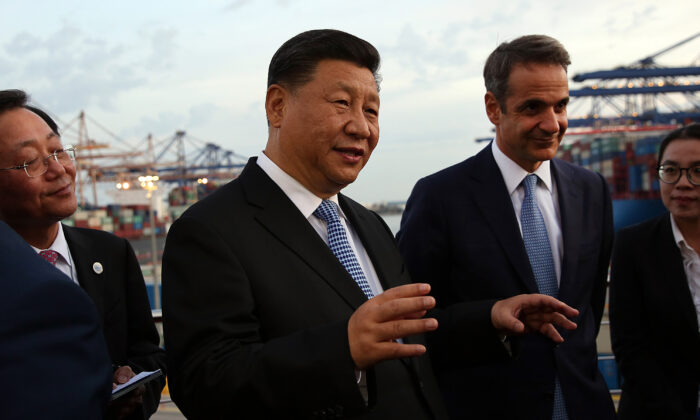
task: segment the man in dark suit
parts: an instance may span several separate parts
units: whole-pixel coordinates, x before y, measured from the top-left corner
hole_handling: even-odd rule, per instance
[[[27,105],[26,93],[16,90],[0,91],[0,184],[0,219],[6,222],[38,252],[85,290],[92,299],[98,311],[114,368],[113,379],[115,384],[126,382],[138,372],[159,369],[165,370],[165,352],[159,348],[159,337],[150,314],[144,281],[133,251],[127,241],[105,232],[63,226],[59,221],[76,211],[75,182],[76,169],[73,160],[73,150],[62,145],[56,124],[44,113]],[[110,403],[108,417],[135,419],[148,418],[157,408],[164,383],[162,378]]]
[[[109,358],[95,309],[86,294],[64,275],[37,256],[30,246],[6,224],[0,220],[0,305],[2,312],[0,319],[0,405],[3,419],[33,419],[38,418],[69,419],[100,419],[109,399],[112,375]]]
[[[570,57],[561,44],[548,36],[525,36],[502,44],[489,56],[484,71],[486,86],[485,105],[487,115],[496,128],[496,139],[474,157],[420,180],[409,198],[399,234],[399,246],[413,280],[430,283],[438,304],[436,315],[441,327],[429,340],[431,357],[448,409],[454,418],[505,419],[608,419],[614,417],[613,403],[597,366],[595,341],[603,311],[607,271],[612,239],[611,205],[605,180],[599,175],[553,158],[567,127],[566,108],[569,98],[566,71]],[[536,334],[510,340],[511,349],[518,354],[514,359],[496,359],[475,366],[472,360],[465,360],[461,348],[470,341],[462,326],[465,311],[474,301],[505,298],[513,295],[539,292],[549,294],[578,309],[577,330],[563,333],[564,342],[558,345]]]
[[[250,160],[239,177],[189,209],[171,226],[163,257],[164,331],[171,369],[169,386],[173,399],[188,418],[397,418],[426,419],[446,417],[425,352],[421,333],[437,328],[436,320],[421,318],[435,303],[426,284],[411,284],[390,231],[380,217],[340,193],[341,189],[355,180],[377,143],[379,102],[377,75],[380,55],[372,45],[350,34],[333,30],[314,30],[294,36],[275,53],[269,66],[266,110],[270,133],[264,152]],[[475,309],[474,325],[508,329],[541,328],[555,334],[549,321],[573,326],[554,315],[545,322],[515,319],[524,306],[539,305],[571,315],[573,310],[546,296],[523,298]]]

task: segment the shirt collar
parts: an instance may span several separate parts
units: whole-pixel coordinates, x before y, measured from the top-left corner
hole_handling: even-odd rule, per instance
[[[62,228],[62,224],[58,221],[58,230],[57,235],[54,241],[48,249],[57,252],[61,256],[63,260],[68,266],[72,266],[71,261],[69,248]],[[41,251],[41,249],[31,246],[37,253]]]
[[[672,231],[674,238],[674,242],[682,252],[689,251],[693,249],[685,242],[684,238],[673,217],[673,215],[669,213],[669,215],[671,222]]]
[[[502,175],[504,179],[509,195],[512,195],[529,173],[515,162],[503,153],[498,146],[495,137],[491,145],[492,153]],[[547,189],[552,193],[552,182],[550,161],[545,159],[533,173],[537,175]]]
[[[257,158],[257,164],[282,190],[293,203],[307,219],[310,217],[323,200],[311,192],[294,178],[285,172],[262,151]],[[346,218],[339,204],[337,194],[327,199],[337,204],[341,217]]]

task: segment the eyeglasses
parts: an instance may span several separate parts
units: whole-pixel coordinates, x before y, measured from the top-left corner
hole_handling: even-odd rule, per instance
[[[32,178],[40,176],[47,172],[50,159],[54,159],[58,163],[64,166],[73,165],[75,158],[75,148],[71,146],[57,150],[42,159],[43,158],[36,158],[29,161],[25,161],[23,165],[6,168],[0,168],[0,170],[24,170],[28,177]]]
[[[685,170],[688,181],[695,186],[700,186],[700,165],[695,165],[688,168],[681,168],[676,165],[662,165],[657,168],[659,179],[663,182],[669,184],[674,184],[680,180],[683,171]]]

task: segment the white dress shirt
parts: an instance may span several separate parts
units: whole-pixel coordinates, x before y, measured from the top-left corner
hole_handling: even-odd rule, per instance
[[[78,280],[77,273],[62,227],[62,225],[59,221],[58,226],[58,232],[54,241],[48,249],[48,250],[52,250],[58,253],[58,257],[55,266],[70,278],[78,285]],[[32,246],[33,249],[38,253],[42,250]]]
[[[328,243],[327,223],[312,214],[321,203],[322,199],[313,194],[295,179],[285,172],[262,152],[257,159],[257,164],[282,190],[309,222],[326,244]],[[339,205],[337,195],[328,198],[338,206],[340,220],[348,235],[348,241],[355,254],[375,297],[382,293],[383,289],[369,257],[359,237],[350,224]]]
[[[536,201],[544,220],[553,257],[557,283],[560,284],[561,278],[561,269],[563,253],[563,238],[561,229],[557,187],[554,179],[551,174],[550,161],[544,161],[533,173],[538,176],[540,182],[536,184],[535,197]],[[507,187],[522,235],[521,210],[525,194],[525,188],[521,183],[529,173],[508,157],[499,149],[495,139],[491,147],[494,158]]]
[[[700,257],[696,251],[686,242],[672,215],[670,214],[672,230],[675,242],[679,249],[682,256],[683,264],[684,269],[693,301],[695,306],[696,314],[700,332]]]

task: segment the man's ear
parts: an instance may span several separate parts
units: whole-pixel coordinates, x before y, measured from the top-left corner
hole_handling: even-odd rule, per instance
[[[290,95],[289,91],[280,85],[276,84],[272,84],[267,90],[265,105],[268,122],[270,127],[279,128],[283,119],[287,103]]]
[[[486,112],[489,119],[494,125],[498,125],[500,121],[500,117],[502,112],[500,104],[492,92],[488,91],[485,95],[484,99]]]

